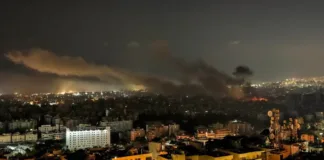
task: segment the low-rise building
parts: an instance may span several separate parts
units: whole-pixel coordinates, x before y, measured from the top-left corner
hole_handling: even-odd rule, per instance
[[[308,134],[302,134],[301,136],[301,140],[314,143],[315,139],[314,135]]]
[[[31,133],[33,132],[29,132],[25,134],[25,141],[30,142],[36,142],[38,138],[37,134]]]
[[[0,136],[0,143],[11,143],[11,134],[3,134],[1,135]]]
[[[219,129],[215,131],[215,139],[222,139],[227,136],[232,134],[230,130],[226,129]]]
[[[41,135],[41,139],[44,140],[61,140],[65,138],[65,132],[53,132],[49,133],[42,133]]]
[[[200,130],[196,133],[196,137],[199,139],[222,139],[227,136],[230,135],[232,135],[232,132],[230,130],[226,129],[220,129],[216,130]]]
[[[175,124],[165,125],[159,122],[151,122],[146,124],[146,131],[148,139],[154,138],[155,137],[159,137],[168,135],[175,134],[180,131],[180,128],[178,124]]]
[[[41,133],[41,139],[44,140],[54,140],[54,136],[53,133]]]
[[[41,133],[45,133],[52,132],[53,131],[53,127],[50,125],[40,125],[42,126],[38,127],[38,129]]]
[[[42,125],[38,128],[41,133],[45,133],[56,132],[65,131],[66,129],[66,127],[62,125],[54,125],[56,126],[48,125]]]
[[[231,155],[233,155],[233,160],[252,159],[250,160],[262,160],[263,153],[266,151],[255,149],[247,149],[243,148],[241,149],[236,149],[226,150],[220,149],[219,151],[227,153]]]
[[[35,129],[36,127],[37,122],[34,120],[14,120],[16,121],[12,121],[8,123],[8,127],[10,131],[11,130],[12,132],[12,130],[21,129]]]
[[[12,143],[21,142],[25,142],[25,135],[19,133],[16,133],[12,134],[11,140],[12,138]]]
[[[131,141],[135,141],[137,139],[135,138],[141,137],[145,137],[145,130],[144,129],[140,129],[139,128],[131,130],[130,135],[130,139]]]

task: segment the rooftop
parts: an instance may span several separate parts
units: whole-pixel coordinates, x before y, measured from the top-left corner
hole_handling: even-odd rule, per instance
[[[263,151],[259,149],[249,148],[241,148],[239,149],[227,149],[228,151],[236,153],[241,153],[239,154],[243,153],[254,152],[259,151]]]
[[[163,155],[159,155],[159,156],[164,158],[167,159],[172,159],[172,155],[170,154],[167,154]]]
[[[211,152],[207,154],[208,156],[217,157],[227,156],[230,155],[230,154],[218,151],[214,151],[212,152]]]
[[[69,129],[71,131],[82,131],[97,130],[105,130],[106,128],[107,127],[103,127],[89,126],[91,127],[87,127],[77,128],[79,127],[73,128],[66,128]]]

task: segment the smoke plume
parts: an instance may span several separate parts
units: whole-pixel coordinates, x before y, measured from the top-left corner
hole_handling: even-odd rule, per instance
[[[32,49],[26,52],[17,51],[9,52],[6,56],[8,59],[17,64],[21,64],[31,69],[44,73],[50,73],[55,74],[61,76],[68,76],[91,77],[95,77],[105,82],[109,82],[113,84],[117,83],[118,84],[130,84],[130,81],[135,81],[130,74],[125,71],[116,68],[112,68],[104,65],[98,65],[91,63],[86,62],[83,58],[79,57],[59,56],[49,51],[41,49]]]
[[[79,57],[59,56],[56,54],[46,50],[40,49],[32,49],[26,52],[16,51],[7,53],[6,56],[9,60],[17,64],[21,64],[33,70],[43,73],[49,73],[61,76],[95,77],[105,84],[112,84],[124,86],[126,88],[131,88],[135,86],[143,86],[148,90],[154,92],[158,92],[166,94],[203,94],[217,97],[229,95],[242,95],[237,93],[239,90],[235,89],[235,94],[232,94],[232,90],[227,86],[241,83],[236,79],[219,71],[210,65],[201,60],[194,62],[188,62],[182,59],[172,56],[169,50],[167,42],[163,41],[157,41],[151,45],[152,52],[156,58],[170,65],[173,70],[177,72],[178,78],[161,76],[149,74],[142,74],[114,67],[103,65],[99,65],[85,61],[83,58]]]
[[[0,79],[0,93],[11,93],[15,92],[22,93],[55,93],[73,91],[95,91],[116,90],[120,90],[122,86],[111,85],[108,83],[100,82],[93,80],[85,80],[76,78],[68,77],[59,77],[48,75],[41,74],[31,75],[22,74],[18,73],[0,72],[0,77],[7,77]]]

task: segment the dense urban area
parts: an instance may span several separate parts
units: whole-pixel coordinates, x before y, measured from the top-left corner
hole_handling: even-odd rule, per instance
[[[0,160],[324,160],[324,73],[323,69],[324,49],[324,1],[272,0],[184,0],[0,0]]]
[[[1,94],[0,99],[0,144],[1,148],[0,153],[3,159],[101,159],[128,160],[162,160],[177,159],[182,160],[200,159],[204,160],[215,159],[231,160],[254,159],[272,160],[287,159],[303,159],[307,157],[323,158],[324,126],[322,81],[319,77],[309,79],[289,79],[279,82],[255,84],[241,87],[245,94],[244,98],[225,97],[218,99],[206,96],[174,95],[170,96],[142,91],[80,92],[38,93],[28,95],[19,93],[9,94]]]

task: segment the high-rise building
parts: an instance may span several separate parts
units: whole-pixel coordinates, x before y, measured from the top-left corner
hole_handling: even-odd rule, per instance
[[[104,147],[108,145],[110,145],[110,127],[101,128],[97,127],[87,127],[89,128],[77,129],[71,129],[67,128],[66,131],[66,146],[71,150],[83,149],[87,148],[98,147]]]

